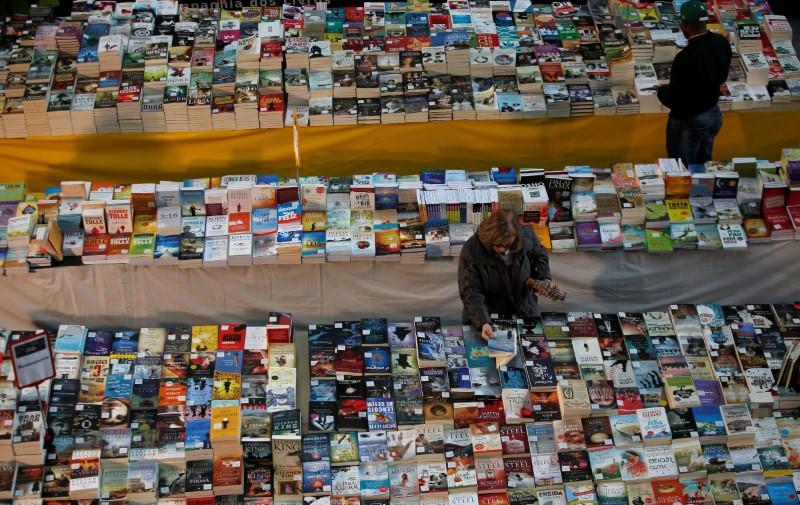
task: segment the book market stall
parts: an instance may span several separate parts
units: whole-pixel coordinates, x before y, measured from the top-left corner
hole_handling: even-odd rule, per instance
[[[369,2],[347,8],[321,4],[201,9],[169,0],[73,0],[69,19],[56,19],[44,5],[1,21],[0,66],[0,505],[800,505],[800,120],[800,69],[788,21],[760,0],[710,0],[710,30],[727,36],[736,57],[720,93],[725,122],[711,162],[686,164],[663,153],[666,112],[655,95],[685,41],[676,16],[685,0],[556,2],[454,0],[444,3]],[[463,324],[458,285],[460,254],[485,221],[500,212],[546,248],[553,279],[568,295],[564,301],[539,300],[538,315],[490,314],[489,337]]]

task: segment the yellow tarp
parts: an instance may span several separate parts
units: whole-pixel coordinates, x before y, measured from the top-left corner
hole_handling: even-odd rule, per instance
[[[608,166],[615,161],[647,162],[665,156],[665,115],[635,115],[553,120],[464,121],[392,125],[300,128],[300,149],[303,175],[346,175],[373,171],[416,172],[423,168],[487,169],[492,166],[532,167],[558,169],[566,165]],[[65,180],[99,180],[115,182],[151,182],[236,173],[265,173],[294,174],[294,159],[291,128],[282,129],[191,133],[126,134],[36,138],[22,140],[0,139],[0,181],[26,180],[32,190],[41,190]],[[723,127],[715,145],[714,158],[725,161],[735,156],[753,156],[773,160],[779,159],[782,147],[800,147],[800,112],[783,110],[734,112],[725,114]]]

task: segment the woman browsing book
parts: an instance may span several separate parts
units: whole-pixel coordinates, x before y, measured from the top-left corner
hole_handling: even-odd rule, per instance
[[[551,280],[547,251],[530,228],[520,225],[516,216],[508,210],[499,210],[482,222],[477,231],[464,245],[460,257],[458,277],[460,296],[464,305],[463,321],[481,332],[481,337],[487,340],[492,337],[491,314],[511,314],[521,317],[535,316],[537,309],[537,294],[555,300],[563,300],[565,295]]]

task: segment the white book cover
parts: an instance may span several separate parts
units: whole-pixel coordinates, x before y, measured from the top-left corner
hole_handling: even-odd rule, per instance
[[[206,238],[217,237],[222,237],[227,235],[228,229],[228,215],[212,215],[206,218]]]
[[[238,233],[230,235],[229,240],[229,248],[228,255],[231,257],[241,257],[252,256],[252,234],[248,233]]]
[[[180,233],[181,229],[181,208],[178,206],[171,206],[169,207],[160,207],[157,211],[157,234],[165,236],[168,235],[176,235]]]
[[[132,211],[130,201],[112,201],[108,202],[106,207],[107,225],[108,232],[113,234],[126,233],[131,233],[133,228],[132,217]]]
[[[249,350],[266,350],[268,347],[266,326],[247,326],[245,336],[244,349]]]
[[[207,237],[205,241],[205,247],[203,253],[203,263],[207,265],[226,265],[227,263],[228,251],[228,236],[223,236],[221,237]]]
[[[665,478],[678,476],[678,470],[673,451],[672,446],[668,445],[662,446],[653,446],[644,448],[644,453],[649,475],[651,479]]]
[[[578,367],[593,366],[603,367],[603,358],[598,339],[594,337],[582,337],[572,339],[572,345]]]

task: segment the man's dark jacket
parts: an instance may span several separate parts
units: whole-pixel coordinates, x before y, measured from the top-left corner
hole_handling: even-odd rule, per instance
[[[463,321],[477,329],[490,322],[490,314],[516,315],[522,317],[535,316],[537,307],[537,295],[525,284],[529,276],[535,279],[550,279],[549,263],[547,252],[531,229],[523,226],[521,237],[523,241],[523,247],[518,253],[512,253],[513,259],[511,266],[507,267],[500,256],[483,246],[476,233],[464,244],[460,257],[458,278],[460,295],[464,306],[463,313]]]

